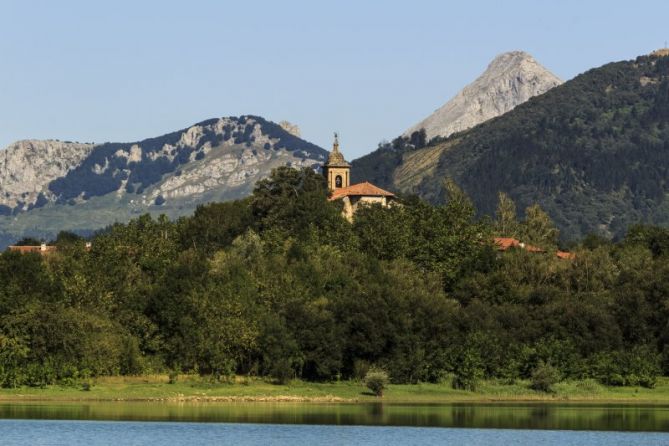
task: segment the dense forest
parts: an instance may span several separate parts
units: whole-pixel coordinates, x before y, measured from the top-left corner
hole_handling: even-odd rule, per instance
[[[178,372],[197,373],[222,381],[234,374],[248,374],[282,382],[294,378],[322,381],[363,377],[371,367],[383,369],[397,383],[438,382],[451,378],[454,386],[473,389],[482,377],[513,381],[547,370],[559,379],[591,378],[610,385],[653,385],[657,376],[669,372],[669,230],[636,226],[616,245],[593,235],[572,249],[575,259],[557,259],[558,230],[539,206],[529,206],[519,220],[512,199],[501,193],[495,219],[479,219],[470,199],[451,182],[445,184],[446,205],[433,206],[412,196],[393,208],[362,207],[352,225],[340,216],[340,203],[328,201],[325,180],[310,169],[298,170],[284,167],[258,183],[251,198],[202,206],[191,216],[174,221],[143,216],[126,224],[117,224],[91,237],[92,249],[85,249],[86,240],[64,232],[54,242],[58,251],[45,256],[7,251],[0,255],[0,384],[40,386],[102,375]],[[542,253],[519,249],[500,252],[492,241],[494,236],[515,237],[544,249]]]
[[[443,203],[445,199],[441,186],[442,178],[452,178],[473,200],[481,214],[494,215],[498,192],[505,192],[519,204],[520,209],[539,202],[561,230],[565,240],[577,240],[592,232],[619,239],[631,225],[638,223],[669,225],[669,203],[666,198],[669,188],[669,57],[643,56],[635,60],[612,63],[588,71],[503,115],[450,138],[431,140],[424,149],[420,138],[399,138],[388,144],[381,144],[378,150],[354,162],[354,173],[384,187],[415,193],[433,203]],[[437,159],[426,164],[433,170],[421,172],[426,163],[420,161],[423,153],[428,158],[437,153]],[[402,182],[413,176],[422,178],[407,189]]]

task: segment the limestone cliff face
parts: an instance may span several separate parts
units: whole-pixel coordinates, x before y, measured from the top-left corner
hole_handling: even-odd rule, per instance
[[[55,140],[26,140],[16,142],[0,152],[0,205],[12,208],[18,207],[22,210],[31,204],[35,204],[40,194],[49,194],[48,185],[51,181],[63,176],[80,164],[91,152],[95,145],[55,141]]]
[[[561,84],[561,80],[541,65],[530,54],[520,51],[514,51],[501,54],[494,59],[483,74],[472,83],[465,87],[454,97],[428,117],[404,132],[407,136],[415,131],[425,128],[428,139],[438,136],[444,137],[468,129],[511,110],[520,104]]]
[[[179,198],[208,191],[213,188],[240,187],[269,172],[278,163],[305,166],[315,165],[323,161],[326,151],[297,137],[300,129],[289,123],[276,124],[255,116],[241,116],[208,120],[177,132],[133,143],[80,144],[50,140],[29,140],[16,142],[0,152],[0,204],[16,213],[51,203],[59,204],[83,202],[93,197],[114,193],[118,197],[126,195],[144,195],[149,189],[156,196]]]
[[[257,116],[242,116],[210,119],[172,133],[131,143],[107,143],[96,145],[51,141],[20,141],[0,151],[0,241],[30,235],[50,238],[61,230],[92,230],[117,222],[122,222],[143,213],[166,214],[172,217],[189,214],[200,204],[244,197],[250,193],[257,181],[269,175],[273,168],[286,165],[317,168],[325,159],[327,151],[298,137],[299,129],[291,124],[277,124]]]

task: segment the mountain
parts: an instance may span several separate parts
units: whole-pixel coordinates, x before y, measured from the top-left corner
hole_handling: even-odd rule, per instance
[[[241,116],[208,120],[169,134],[132,143],[84,144],[49,140],[43,141],[30,140],[16,142],[0,152],[0,243],[5,244],[26,235],[48,238],[63,229],[84,232],[96,230],[117,221],[121,222],[146,212],[174,217],[190,213],[200,203],[240,198],[250,193],[256,181],[268,175],[272,168],[282,165],[316,166],[322,163],[327,154],[325,150],[298,137],[299,128],[285,121],[279,125],[256,116]]]
[[[405,136],[424,128],[428,139],[439,136],[444,137],[470,128],[487,120],[503,114],[531,98],[541,94],[562,83],[560,79],[537,62],[530,54],[519,50],[498,55],[489,65],[483,74],[472,83],[463,88],[458,94],[429,116],[406,131]]]
[[[470,195],[481,213],[494,215],[498,191],[506,192],[515,200],[519,211],[536,202],[548,212],[561,230],[563,239],[576,239],[592,232],[611,237],[620,236],[629,225],[640,222],[669,225],[669,64],[669,58],[656,53],[635,60],[611,63],[589,71],[522,104],[509,112],[466,131],[418,149],[385,147],[353,162],[353,169],[380,186],[408,193],[415,193],[433,202],[443,202],[443,180],[450,177]]]

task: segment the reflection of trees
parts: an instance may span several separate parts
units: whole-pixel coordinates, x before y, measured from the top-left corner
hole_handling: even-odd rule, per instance
[[[374,425],[397,426],[526,429],[576,430],[657,431],[669,432],[669,408],[660,406],[636,406],[620,405],[608,407],[578,404],[425,404],[419,405],[378,403],[358,404],[248,403],[210,403],[206,404],[176,403],[103,403],[69,404],[0,404],[0,419],[39,419],[169,421],[205,421],[209,422],[340,425]]]

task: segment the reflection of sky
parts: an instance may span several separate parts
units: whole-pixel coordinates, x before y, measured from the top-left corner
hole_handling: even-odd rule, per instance
[[[59,444],[95,446],[113,444],[206,445],[286,445],[295,446],[320,444],[327,445],[385,446],[392,445],[443,445],[476,446],[510,444],[525,446],[541,445],[548,446],[576,445],[581,446],[666,445],[669,440],[669,434],[661,433],[598,432],[477,429],[446,429],[366,426],[279,425],[210,423],[128,423],[22,420],[0,420],[0,427],[3,431],[3,444],[9,446],[29,444]]]
[[[79,0],[60,2],[4,0],[0,1],[0,146],[28,137],[101,142],[137,140],[174,131],[206,118],[254,113],[275,121],[286,119],[299,125],[305,138],[329,149],[333,130],[341,131],[342,149],[349,160],[372,150],[382,138],[390,139],[430,113],[483,71],[496,53],[523,48],[563,79],[611,60],[629,59],[660,47],[668,37],[666,23],[669,12],[669,1],[653,0],[642,3],[601,1],[491,1],[477,2],[344,0],[336,2],[290,1],[138,1],[91,2]]]

